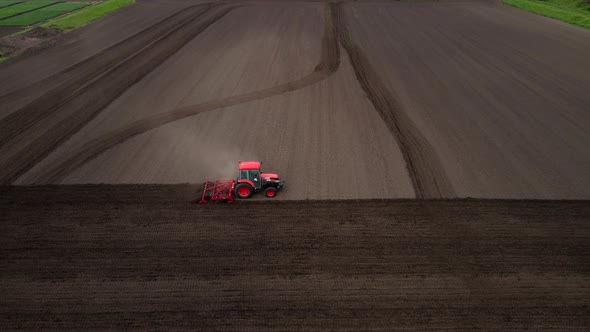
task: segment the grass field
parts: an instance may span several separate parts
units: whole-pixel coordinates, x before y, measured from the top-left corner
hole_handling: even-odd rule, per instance
[[[48,28],[58,29],[62,31],[68,31],[88,24],[108,14],[135,3],[135,0],[109,0],[68,16],[47,23],[41,26]]]
[[[0,1],[0,8],[2,8],[14,5],[15,4],[23,2],[24,1]]]
[[[0,21],[0,26],[26,26],[38,23],[54,17],[56,17],[75,10],[88,6],[91,3],[83,2],[69,2],[65,3],[59,3],[19,15],[8,18]]]
[[[582,27],[590,29],[590,0],[547,0],[543,1],[527,0],[501,0],[506,4],[538,14],[544,16],[556,19]]]
[[[0,9],[0,19],[5,19],[17,15],[28,12],[33,10],[51,5],[57,3],[56,1],[33,1],[29,2],[25,2],[11,6]]]

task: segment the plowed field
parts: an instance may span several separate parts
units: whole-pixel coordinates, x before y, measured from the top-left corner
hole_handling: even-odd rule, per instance
[[[131,32],[120,34],[113,28],[81,30],[41,54],[1,67],[0,100],[3,106],[0,121],[0,182],[6,184],[147,183],[196,183],[209,179],[234,177],[236,160],[262,159],[267,170],[281,174],[290,184],[281,199],[434,198],[462,197],[575,199],[590,198],[590,157],[587,107],[590,103],[590,32],[493,2],[394,3],[390,2],[293,2],[191,3],[180,1],[173,4],[141,3],[125,10],[145,18],[135,21]],[[95,52],[78,50],[79,61],[51,63],[51,59],[68,52],[69,41],[76,46],[82,36],[98,40]],[[18,75],[41,66],[51,64],[36,76]],[[122,15],[109,20],[114,27],[125,21]]]
[[[188,203],[198,192],[197,186],[66,186],[6,188],[0,192],[0,283],[0,325],[4,328],[133,328],[170,330],[174,328],[280,330],[464,329],[583,329],[589,327],[590,267],[590,206],[589,202],[472,200],[426,201],[403,200],[258,202],[198,205]]]
[[[240,1],[138,0],[135,4],[80,29],[56,37],[48,47],[0,64],[0,329],[126,329],[159,330],[190,329],[219,330],[429,330],[590,329],[590,277],[590,32],[491,1],[398,2],[394,1]],[[203,181],[236,177],[237,160],[263,160],[263,170],[278,173],[287,185],[272,201],[261,197],[228,204],[195,205]]]

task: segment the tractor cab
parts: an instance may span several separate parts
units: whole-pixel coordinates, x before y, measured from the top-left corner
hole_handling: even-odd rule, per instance
[[[238,183],[248,183],[255,189],[261,189],[262,184],[261,177],[261,169],[260,171],[261,163],[257,162],[240,162],[239,165]]]
[[[264,191],[266,197],[275,197],[277,192],[283,188],[284,183],[280,181],[279,176],[273,173],[261,173],[261,163],[257,161],[240,161],[236,187],[235,188],[236,196],[240,198],[250,198],[254,192]]]

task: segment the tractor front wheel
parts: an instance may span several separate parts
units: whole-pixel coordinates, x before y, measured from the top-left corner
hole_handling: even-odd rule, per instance
[[[253,193],[253,189],[250,185],[245,183],[241,183],[236,186],[235,191],[238,198],[245,199],[251,197]]]
[[[265,196],[271,198],[275,197],[277,192],[275,188],[271,187],[270,187],[265,190]]]

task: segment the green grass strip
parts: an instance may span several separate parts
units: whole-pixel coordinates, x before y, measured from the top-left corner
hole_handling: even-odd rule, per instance
[[[40,8],[48,6],[57,3],[56,1],[32,1],[30,2],[26,2],[11,6],[0,9],[0,19],[4,19],[27,12]]]
[[[590,1],[586,0],[548,0],[544,1],[526,0],[501,0],[506,4],[531,12],[579,26],[590,30]]]
[[[58,29],[62,31],[68,31],[88,24],[108,14],[135,3],[135,0],[108,0],[101,3],[82,10],[62,18],[51,21],[42,25],[42,27],[49,28]]]
[[[46,20],[90,5],[90,3],[74,2],[67,2],[65,3],[60,3],[50,6],[42,8],[6,19],[0,21],[0,26],[26,26],[38,23]]]
[[[14,5],[18,3],[24,2],[22,1],[0,1],[0,8],[2,8]]]

